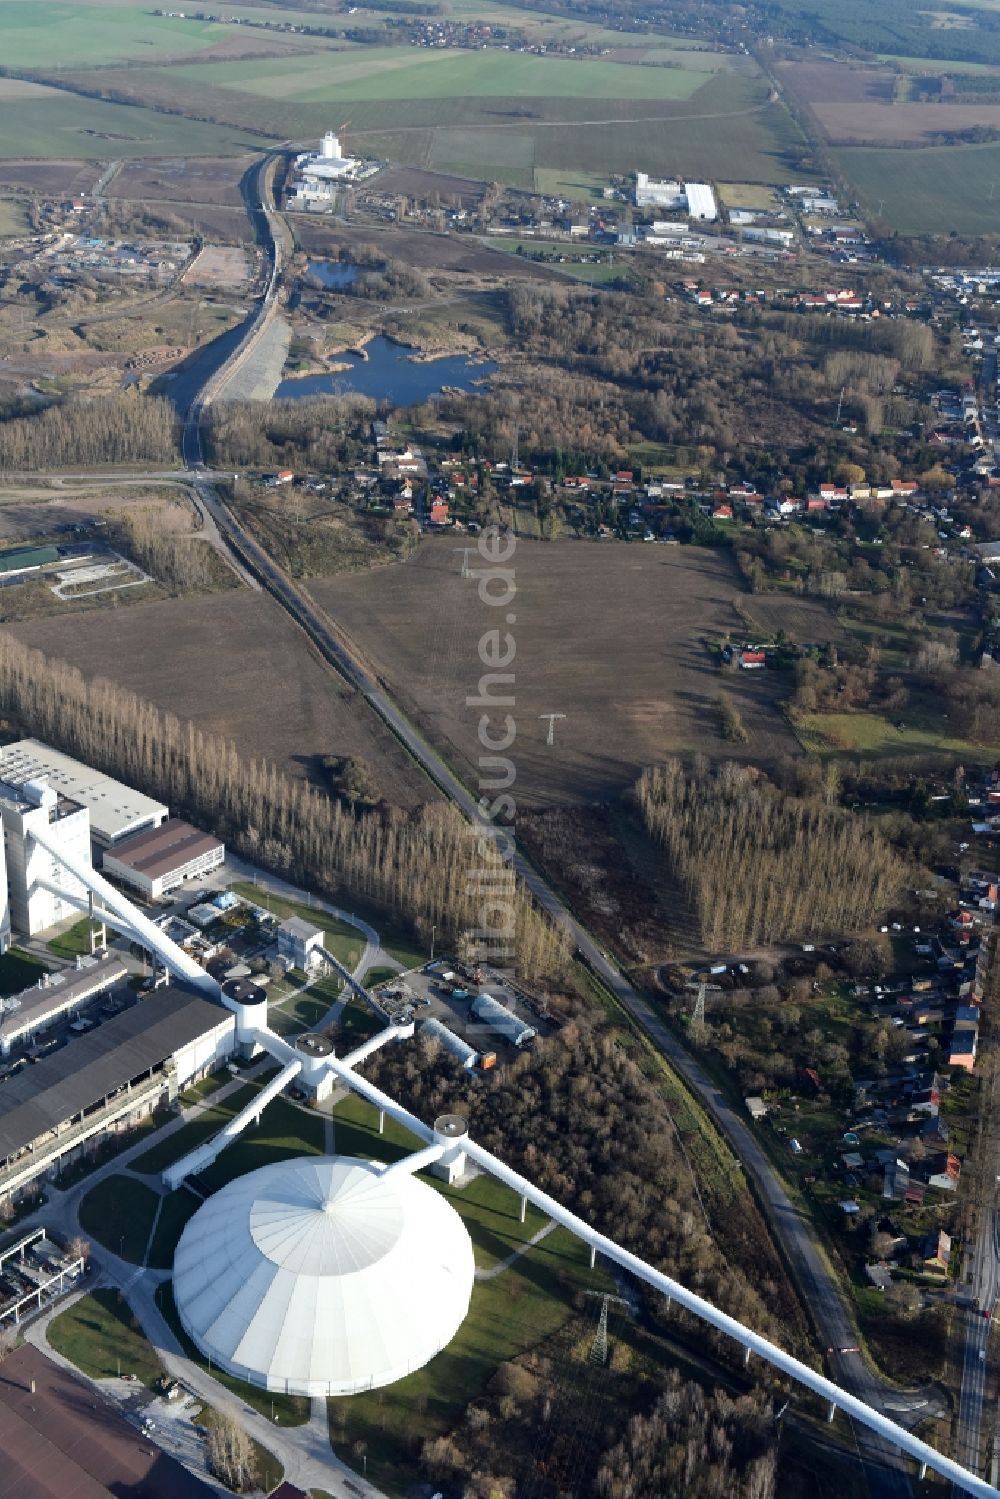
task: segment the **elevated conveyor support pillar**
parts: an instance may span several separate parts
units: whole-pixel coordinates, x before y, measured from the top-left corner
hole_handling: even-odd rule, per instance
[[[259,1093],[210,1140],[176,1161],[163,1172],[162,1181],[169,1190],[174,1190],[189,1176],[209,1166],[228,1145],[254,1120],[258,1121],[263,1110],[271,1099],[278,1095],[301,1071],[302,1061],[296,1058],[262,1088]]]

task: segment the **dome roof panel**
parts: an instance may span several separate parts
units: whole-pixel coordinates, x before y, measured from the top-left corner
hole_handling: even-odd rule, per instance
[[[174,1259],[174,1293],[180,1320],[199,1347],[216,1362],[266,1388],[304,1394],[346,1394],[387,1384],[422,1366],[451,1340],[467,1313],[474,1277],[473,1249],[461,1219],[442,1195],[403,1170],[384,1177],[381,1165],[351,1158],[313,1157],[278,1163],[240,1177],[206,1201],[186,1226]]]

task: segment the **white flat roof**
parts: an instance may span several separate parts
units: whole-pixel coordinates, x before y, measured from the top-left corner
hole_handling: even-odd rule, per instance
[[[166,817],[169,808],[149,797],[37,740],[25,739],[0,748],[0,780],[18,788],[31,779],[43,779],[60,795],[77,802],[89,810],[92,833],[100,843],[114,842],[135,828]]]

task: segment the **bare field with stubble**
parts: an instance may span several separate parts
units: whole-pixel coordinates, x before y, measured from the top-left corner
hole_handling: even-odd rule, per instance
[[[475,578],[463,577],[460,538],[427,540],[407,562],[371,574],[309,581],[309,591],[360,647],[422,730],[471,785],[478,782],[478,709],[465,706],[483,671],[477,647],[484,632],[497,627],[514,635],[517,652],[514,664],[516,800],[527,807],[606,799],[630,787],[642,768],[672,754],[700,751],[718,757],[750,757],[763,762],[798,750],[779,710],[788,679],[769,673],[719,676],[707,649],[706,639],[743,628],[732,604],[741,587],[727,556],[709,550],[636,544],[520,541],[514,555],[517,595],[510,607],[490,608],[479,601]],[[723,689],[740,710],[750,738],[744,747],[721,739],[718,696]],[[566,715],[553,723],[554,745],[546,744],[549,713]]]
[[[103,676],[201,728],[233,739],[243,756],[268,759],[293,774],[320,780],[318,761],[326,755],[358,757],[367,763],[383,797],[406,808],[436,798],[436,793],[395,740],[351,690],[322,666],[302,635],[269,596],[242,590],[221,595],[165,601],[62,618],[41,619],[10,626],[11,633],[27,644],[78,667],[86,677]]]

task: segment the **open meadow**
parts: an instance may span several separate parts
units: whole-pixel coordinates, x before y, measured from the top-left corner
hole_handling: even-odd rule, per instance
[[[437,794],[392,737],[345,686],[325,670],[287,616],[266,596],[243,589],[219,595],[134,605],[127,612],[127,628],[111,629],[115,616],[104,610],[88,614],[36,620],[10,627],[19,639],[79,668],[87,677],[104,676],[206,731],[233,738],[243,756],[269,759],[293,774],[320,779],[319,760],[327,755],[356,757],[365,760],[382,795],[403,807],[434,799]]]
[[[642,768],[674,753],[749,754],[762,762],[797,749],[779,709],[787,680],[773,673],[715,676],[706,641],[741,625],[732,603],[741,588],[726,554],[701,549],[585,542],[519,543],[514,558],[517,592],[511,625],[479,601],[475,579],[462,576],[462,552],[455,540],[424,543],[409,561],[368,575],[309,581],[309,592],[358,643],[430,739],[470,782],[476,782],[478,708],[466,707],[483,670],[476,647],[485,630],[509,629],[517,647],[514,671],[516,800],[528,806],[604,799],[629,788]],[[724,689],[743,716],[749,737],[746,747],[723,740],[717,694]],[[553,744],[547,743],[549,713],[563,715],[553,723]]]

